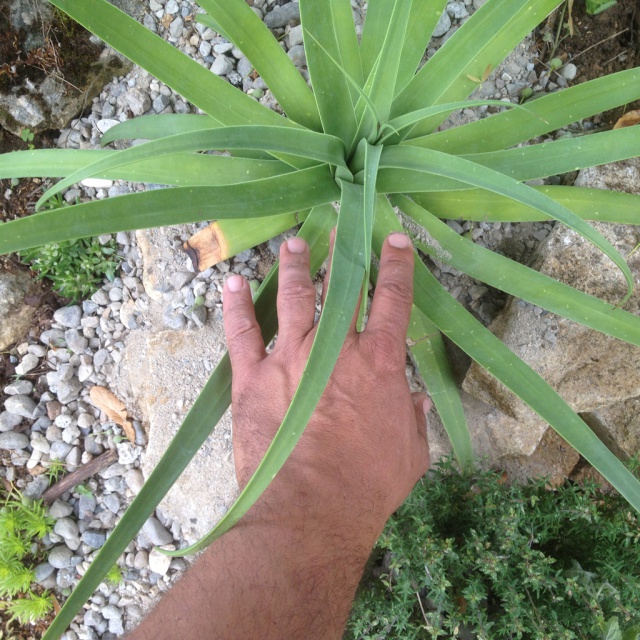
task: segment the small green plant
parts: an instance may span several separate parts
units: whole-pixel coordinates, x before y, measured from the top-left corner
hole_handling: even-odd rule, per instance
[[[93,494],[91,490],[84,485],[80,484],[75,487],[74,491],[80,495],[88,496],[92,496]]]
[[[38,278],[46,278],[52,282],[59,295],[74,301],[88,297],[98,289],[105,277],[112,281],[120,261],[116,251],[115,241],[111,241],[104,245],[94,237],[52,243],[36,249],[29,249],[19,252],[20,258],[38,274]]]
[[[45,474],[47,478],[49,478],[50,482],[57,482],[61,476],[66,472],[66,466],[64,461],[56,459],[51,459],[46,465],[46,469]]]
[[[587,12],[591,15],[596,15],[617,4],[617,0],[586,0],[586,8]]]
[[[11,615],[9,622],[16,620],[21,624],[36,621],[43,618],[53,607],[52,597],[46,592],[40,593],[32,592],[32,584],[35,578],[32,567],[38,562],[38,541],[53,529],[55,521],[48,515],[41,501],[33,501],[19,495],[7,494],[0,510],[0,595],[2,608]]]
[[[20,137],[23,141],[27,143],[29,150],[33,150],[35,147],[33,143],[34,137],[34,133],[30,129],[26,128],[20,131]]]
[[[114,564],[108,572],[105,578],[106,582],[116,586],[122,583],[124,579],[123,575],[122,570],[118,564]]]
[[[349,637],[359,640],[458,638],[465,628],[476,634],[478,640],[511,638],[551,640],[637,638],[640,621],[640,519],[619,495],[602,493],[594,483],[581,486],[568,483],[550,492],[542,479],[520,486],[509,486],[498,473],[488,472],[466,477],[457,472],[450,461],[445,461],[415,488],[410,497],[389,522],[377,545],[377,557],[385,559],[380,577],[369,577],[359,592],[349,624]]]

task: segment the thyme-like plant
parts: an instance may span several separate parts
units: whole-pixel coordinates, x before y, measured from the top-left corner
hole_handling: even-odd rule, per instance
[[[360,40],[356,34],[350,0],[299,0],[310,85],[303,78],[272,34],[244,0],[199,0],[198,21],[228,38],[246,55],[278,101],[285,116],[265,108],[103,0],[52,0],[53,4],[201,109],[205,115],[158,115],[122,122],[103,135],[102,143],[135,138],[149,141],[124,150],[36,150],[0,156],[0,177],[42,176],[63,178],[42,196],[39,207],[65,188],[90,177],[162,184],[172,188],[134,193],[25,217],[2,226],[0,254],[123,230],[214,219],[221,261],[304,221],[299,234],[309,242],[314,272],[327,257],[329,230],[337,223],[336,242],[325,304],[309,359],[293,401],[265,458],[235,504],[202,542],[175,555],[197,551],[233,526],[253,504],[289,456],[313,412],[333,369],[361,292],[365,292],[357,326],[362,327],[373,257],[389,232],[403,228],[394,207],[413,220],[416,249],[508,293],[640,347],[640,319],[623,310],[634,279],[624,259],[587,220],[637,224],[640,198],[629,194],[557,186],[529,187],[525,181],[637,156],[640,151],[640,127],[522,146],[572,123],[640,99],[640,70],[632,69],[517,105],[467,99],[477,86],[532,29],[560,4],[560,0],[487,0],[423,66],[423,55],[447,0],[370,0]],[[442,288],[416,252],[413,311],[408,335],[411,351],[430,390],[462,468],[472,466],[471,443],[456,385],[445,356],[443,333],[531,407],[587,459],[640,511],[640,484],[540,376],[523,363]],[[441,218],[460,218],[477,222],[557,220],[583,236],[609,256],[626,279],[627,289],[615,307],[484,249],[450,229]],[[175,439],[48,631],[46,640],[59,636],[191,459],[230,403],[230,364],[224,357],[186,418]],[[266,341],[275,335],[276,266],[264,282],[254,302]],[[485,105],[500,112],[476,122],[440,132],[437,128],[453,111]],[[222,156],[202,151],[228,151]]]
[[[518,487],[505,484],[501,474],[490,472],[464,477],[446,460],[421,481],[398,512],[390,520],[376,547],[378,559],[385,563],[361,585],[349,623],[349,637],[358,640],[460,638],[464,630],[473,632],[478,640],[496,640],[506,638],[568,640],[613,640],[615,627],[628,640],[640,639],[640,518],[620,496],[601,492],[595,484],[576,485],[568,483],[550,492],[542,479]]]

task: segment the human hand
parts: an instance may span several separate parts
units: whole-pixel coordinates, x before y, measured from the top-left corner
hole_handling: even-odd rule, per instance
[[[405,375],[406,346],[405,339],[412,302],[413,250],[406,235],[392,234],[383,245],[378,282],[365,331],[357,333],[353,321],[330,381],[299,443],[261,501],[278,520],[296,526],[301,522],[311,522],[313,526],[349,528],[349,535],[359,534],[365,547],[371,547],[390,515],[395,511],[430,465],[424,413],[432,406],[424,394],[411,395]],[[285,415],[307,361],[316,330],[314,323],[316,292],[309,273],[309,249],[303,239],[293,237],[281,245],[278,299],[279,334],[273,351],[267,355],[255,315],[249,286],[241,276],[233,276],[225,282],[223,307],[226,335],[233,373],[232,384],[233,441],[237,477],[242,488],[257,468]]]

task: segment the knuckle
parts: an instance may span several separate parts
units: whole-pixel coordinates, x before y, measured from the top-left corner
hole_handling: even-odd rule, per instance
[[[299,302],[299,301],[308,302],[312,300],[315,302],[316,294],[316,290],[310,280],[300,280],[293,280],[280,284],[278,297],[280,302],[286,305]]]
[[[385,297],[394,303],[407,304],[411,302],[413,295],[413,289],[411,280],[405,277],[400,272],[396,272],[389,275],[380,282],[378,286],[378,291]]]
[[[257,330],[259,330],[256,320],[246,315],[238,315],[231,318],[227,328],[227,342],[240,342]]]

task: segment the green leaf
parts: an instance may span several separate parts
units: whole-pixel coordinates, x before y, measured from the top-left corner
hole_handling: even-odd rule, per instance
[[[300,0],[300,7],[303,29],[303,36],[309,72],[324,131],[341,139],[349,149],[358,128],[351,94],[351,86],[345,76],[348,72],[341,57],[348,49],[345,42],[343,47],[337,40],[336,17],[333,12],[334,4],[344,0]]]
[[[261,76],[288,117],[299,124],[315,131],[321,131],[322,127],[315,99],[308,85],[289,57],[263,22],[258,17],[245,0],[200,0],[199,5],[208,12],[225,32],[227,37],[241,50]]]
[[[470,314],[444,290],[420,259],[415,256],[414,303],[444,334],[516,395],[554,428],[556,432],[581,454],[618,490],[634,509],[640,512],[640,483],[543,379]],[[384,224],[387,228],[400,224],[384,215]],[[379,250],[380,238],[375,238],[376,249]]]
[[[452,154],[489,152],[504,149],[559,129],[568,124],[640,99],[640,69],[635,68],[600,78],[529,101],[526,110],[509,110],[478,121],[422,137],[412,139],[408,144],[444,151]]]
[[[395,89],[402,50],[405,40],[412,3],[411,0],[387,0],[388,4],[393,4],[393,10],[383,39],[377,43],[379,50],[377,61],[367,79],[365,90],[374,104],[381,124],[388,120]],[[363,104],[358,114],[362,113]]]
[[[161,114],[143,116],[124,121],[110,128],[102,135],[101,142],[102,147],[117,140],[145,139],[153,140],[179,134],[218,128],[223,126],[220,122],[207,116],[190,114]]]
[[[217,187],[184,187],[156,190],[86,203],[33,215],[6,223],[2,226],[3,232],[0,236],[0,254],[12,252],[65,240],[130,230],[213,219],[262,217],[303,210],[335,201],[339,195],[338,188],[326,167],[322,166],[276,177],[247,183]]]
[[[268,126],[253,125],[249,126],[229,127],[184,133],[153,141],[118,152],[63,179],[44,193],[35,205],[37,210],[49,198],[76,183],[93,175],[133,162],[182,152],[193,151],[237,149],[258,149],[295,155],[317,161],[346,167],[344,158],[345,154],[344,146],[340,140],[331,136],[310,131]]]
[[[482,247],[459,235],[448,226],[430,213],[404,196],[393,196],[390,201],[429,233],[427,237],[418,236],[418,248],[436,259],[446,263],[491,286],[596,330],[640,347],[640,318],[536,271]]]
[[[382,146],[372,146],[363,139],[364,151],[364,189],[362,214],[364,219],[363,224],[363,238],[365,271],[362,284],[360,305],[358,315],[357,330],[361,332],[364,328],[364,320],[367,309],[371,264],[371,241],[375,217],[377,195],[376,190],[376,184],[377,172],[382,150]]]
[[[105,0],[51,0],[52,3],[112,47],[143,68],[159,80],[168,85],[187,100],[204,111],[212,118],[225,125],[264,124],[286,126],[293,123],[252,99],[169,44]]]
[[[228,355],[225,355],[212,374],[165,453],[124,515],[44,635],[43,640],[55,640],[62,634],[154,510],[207,438],[230,404],[231,396],[231,370]],[[327,256],[329,232],[335,223],[335,213],[332,206],[328,205],[314,210],[299,233],[310,244],[312,272],[317,271]],[[260,322],[266,344],[272,339],[277,329],[276,305],[277,283],[277,264],[266,278],[255,300],[256,314]]]
[[[610,242],[592,227],[569,210],[563,207],[543,194],[504,175],[461,158],[440,152],[416,147],[405,146],[388,148],[383,151],[380,166],[411,169],[455,179],[472,185],[481,187],[538,209],[559,221],[589,240],[609,257],[621,270],[627,282],[628,292],[620,304],[624,304],[631,295],[633,287],[633,277],[627,264]]]
[[[96,173],[93,177],[113,180],[120,179],[136,182],[181,186],[216,186],[246,182],[282,175],[295,171],[291,166],[276,160],[257,160],[216,155],[189,154],[185,153],[144,160],[101,173]],[[41,150],[16,152],[9,154],[0,154],[0,178],[43,177],[61,177],[84,169],[94,163],[119,152],[110,150],[60,150],[47,149]]]
[[[409,26],[402,53],[396,84],[396,94],[400,93],[414,76],[424,56],[434,30],[449,0],[413,0],[409,22]]]
[[[526,222],[552,220],[552,218],[538,209],[488,191],[479,189],[414,194],[412,199],[442,219],[460,219],[490,222]],[[572,211],[582,219],[623,224],[638,224],[638,211],[640,211],[640,195],[587,188],[556,186],[543,186],[533,188]]]
[[[435,115],[444,114],[449,115],[457,110],[478,106],[493,105],[503,107],[508,107],[524,109],[519,105],[493,100],[466,100],[427,107],[395,118],[381,127],[381,132],[387,129],[391,129],[391,133],[382,138],[381,142],[407,128]],[[410,141],[406,144],[412,144],[414,141]]]
[[[467,76],[482,78],[488,67],[496,68],[521,40],[532,30],[559,4],[559,0],[528,0],[517,2],[510,0],[488,0],[479,10],[475,12],[429,60],[394,101],[392,112],[392,118],[438,103],[451,102],[465,98],[477,87],[477,83]],[[432,122],[421,125],[412,132],[411,137],[429,133],[443,121],[439,115]]]
[[[517,180],[527,180],[566,173],[584,168],[620,161],[640,155],[640,127],[628,127],[621,129],[598,133],[516,148],[508,150],[474,154],[467,154],[460,156],[509,176]]]
[[[206,547],[236,524],[259,498],[289,457],[310,419],[325,388],[341,350],[354,314],[365,271],[364,250],[364,187],[343,182],[341,207],[339,215],[327,294],[309,357],[292,401],[282,423],[262,461],[235,503],[215,527],[200,541],[186,549],[165,553],[171,556],[193,554]]]

